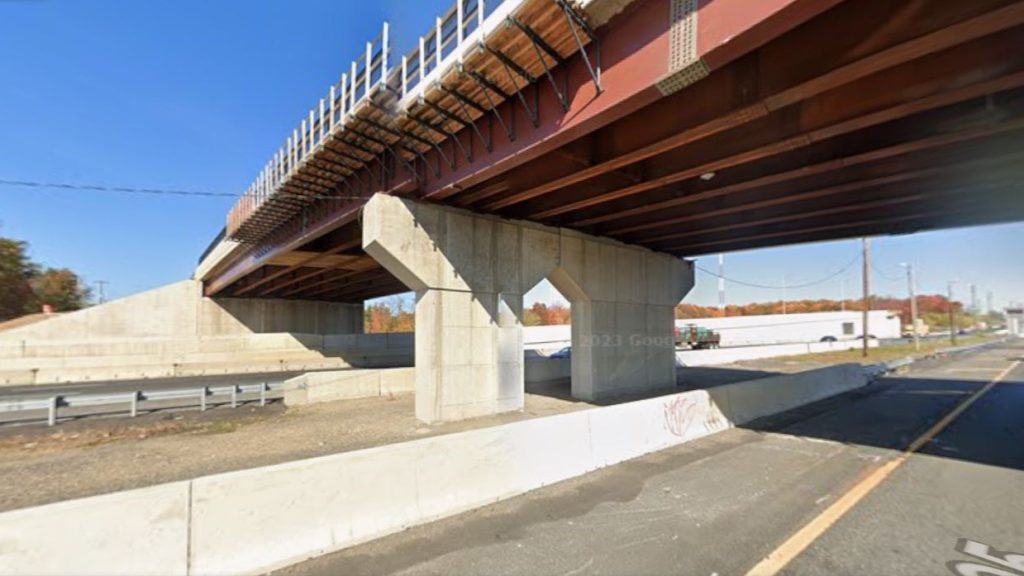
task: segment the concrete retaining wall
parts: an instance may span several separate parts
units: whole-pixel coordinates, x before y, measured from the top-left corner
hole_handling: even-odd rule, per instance
[[[75,340],[0,340],[0,386],[108,380],[140,379],[179,376],[194,376],[357,367],[383,367],[412,366],[414,334],[362,334],[328,335],[280,333],[194,338],[104,338],[87,341]]]
[[[284,401],[286,405],[291,406],[348,399],[413,393],[415,389],[415,369],[411,367],[404,368],[356,369],[309,373],[284,381]]]
[[[860,365],[843,365],[795,375],[787,375],[518,422],[487,428],[265,467],[0,514],[0,573],[177,574],[256,574],[445,517],[707,435],[753,419],[863,386],[868,381]]]
[[[415,393],[415,369],[411,367],[401,368],[353,369],[313,372],[287,380],[284,384],[284,403],[290,406],[349,399]],[[556,359],[539,358],[525,361],[525,384],[565,380],[570,378],[571,364],[570,359]]]
[[[48,340],[91,339],[111,337],[195,337],[290,332],[316,334],[337,334],[363,332],[362,305],[295,300],[211,298],[202,297],[202,283],[192,280],[186,280],[67,314],[38,323],[0,333],[0,340],[16,340],[35,339]]]

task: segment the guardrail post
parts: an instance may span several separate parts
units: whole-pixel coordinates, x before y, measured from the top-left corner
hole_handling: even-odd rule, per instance
[[[231,407],[236,409],[237,405],[237,395],[238,385],[232,385],[231,392]]]
[[[266,406],[266,396],[267,384],[268,383],[264,382],[260,384],[260,406]]]
[[[130,407],[130,417],[135,418],[137,415],[138,407],[139,391],[134,391],[131,396]]]
[[[205,411],[207,407],[207,402],[206,398],[207,394],[207,389],[208,388],[204,387],[200,389],[200,411]]]
[[[48,415],[48,426],[54,426],[57,421],[57,415],[59,400],[59,396],[54,396],[49,398]]]

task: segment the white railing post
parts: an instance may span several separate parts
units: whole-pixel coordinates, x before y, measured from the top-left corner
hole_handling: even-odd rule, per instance
[[[348,79],[348,74],[342,74],[341,81],[340,104],[339,123],[344,127],[345,116],[347,111]]]
[[[442,30],[443,22],[441,17],[436,17],[435,36],[436,52],[435,56],[436,62],[436,67],[440,67],[442,59]]]
[[[356,94],[358,89],[357,80],[357,64],[354,60],[351,65],[351,78],[350,99],[349,114],[354,112],[356,100]]]
[[[382,55],[381,62],[381,82],[386,88],[387,80],[389,49],[389,24],[386,20],[383,24],[382,39],[382,46],[381,51]]]
[[[132,393],[130,405],[130,417],[134,418],[137,416],[139,392],[137,391]]]
[[[314,147],[314,139],[315,113],[315,109],[311,109],[308,116],[308,121],[309,135],[307,141],[307,153],[311,153]]]
[[[232,385],[231,392],[231,407],[236,409],[237,405],[237,385]]]
[[[401,94],[403,98],[406,95],[407,91],[407,56],[403,55],[401,62]]]
[[[419,79],[421,83],[424,79],[425,69],[425,39],[421,36],[419,40]]]
[[[371,88],[372,58],[372,50],[373,46],[371,41],[366,43],[365,65],[364,80],[365,94],[369,96]]]
[[[478,29],[482,30],[485,14],[485,0],[477,0],[477,11]],[[480,39],[483,39],[482,35],[482,31],[481,34]]]
[[[461,45],[464,37],[463,29],[464,19],[464,11],[463,0],[456,0],[457,12],[457,45]]]
[[[306,132],[306,126],[307,120],[303,119],[300,125],[300,150],[303,158],[306,154],[307,139]]]
[[[200,388],[200,412],[205,411],[207,407],[207,391],[206,387]]]
[[[289,173],[292,165],[292,159],[293,141],[290,135],[286,140],[286,148],[285,148],[287,160],[286,159],[287,164],[285,168],[285,177]]]
[[[266,406],[266,396],[267,384],[268,383],[264,382],[260,384],[260,406]]]
[[[320,124],[318,133],[321,143],[324,139],[326,126],[325,109],[325,100],[321,97],[319,104],[319,108]]]
[[[329,115],[330,113],[330,128],[328,134],[333,127],[335,122],[336,106],[335,102],[336,100],[336,85],[332,83],[330,90],[329,99],[330,97]]]

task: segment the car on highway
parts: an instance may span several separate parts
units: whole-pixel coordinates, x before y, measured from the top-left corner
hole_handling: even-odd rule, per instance
[[[565,347],[551,354],[549,358],[567,359],[571,358],[571,346],[569,347]]]

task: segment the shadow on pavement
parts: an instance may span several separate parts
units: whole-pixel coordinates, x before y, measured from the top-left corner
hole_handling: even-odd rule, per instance
[[[918,376],[899,376],[883,378],[861,389],[836,396],[780,414],[758,419],[741,427],[749,429],[896,450],[904,449],[992,379],[984,377],[957,378],[953,370],[949,379]],[[1024,419],[1020,411],[1024,403],[1024,377],[1020,368],[983,395],[938,435],[917,452],[922,454],[1020,470],[1024,470]],[[997,359],[1011,362],[1019,352],[1019,348]],[[992,369],[992,376],[998,373],[998,369]]]

